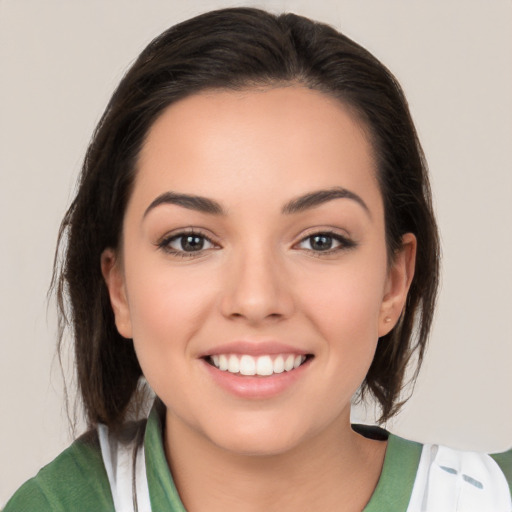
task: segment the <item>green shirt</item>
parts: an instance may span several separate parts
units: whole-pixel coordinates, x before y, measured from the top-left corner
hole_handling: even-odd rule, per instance
[[[96,432],[91,432],[78,439],[67,449],[18,490],[7,504],[3,512],[55,512],[86,511],[115,512],[108,479],[104,465]],[[422,450],[421,444],[403,439],[391,434],[388,439],[388,445],[381,475],[377,487],[363,512],[406,512],[411,495]],[[164,453],[162,435],[162,423],[156,408],[153,408],[147,422],[144,437],[144,445],[146,456],[146,469],[150,499],[153,511],[186,512],[173,481]],[[510,486],[512,482],[512,450],[505,453],[493,456],[507,478]]]

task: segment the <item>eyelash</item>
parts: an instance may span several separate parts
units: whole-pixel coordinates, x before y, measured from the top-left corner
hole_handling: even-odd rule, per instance
[[[326,256],[330,255],[355,248],[358,245],[354,241],[338,233],[331,231],[328,230],[324,231],[320,231],[312,233],[301,239],[297,245],[299,245],[309,240],[311,245],[312,239],[316,237],[323,237],[331,239],[339,244],[337,247],[316,251],[312,249],[307,249],[313,256],[318,257]]]
[[[200,232],[193,230],[188,230],[164,237],[156,244],[158,248],[171,255],[184,258],[190,258],[197,257],[202,254],[207,250],[210,250],[211,248],[206,249],[202,248],[196,251],[191,251],[179,250],[172,248],[170,244],[174,241],[177,241],[186,237],[194,237],[199,238],[209,243],[214,247],[218,247],[210,238]],[[183,244],[183,240],[181,244]]]
[[[200,256],[206,251],[220,247],[207,236],[195,230],[190,230],[177,233],[163,238],[156,244],[158,248],[171,255],[184,258],[192,258]],[[328,256],[339,252],[355,248],[357,245],[353,240],[332,231],[320,231],[312,233],[301,239],[294,247],[299,246],[307,241],[311,242],[314,237],[324,237],[330,239],[340,244],[336,247],[324,250],[304,249],[316,257]],[[186,238],[184,237],[196,237],[212,245],[212,247],[206,248],[201,248],[196,251],[187,251],[172,248],[170,244],[175,241]],[[180,245],[183,247],[183,240]]]

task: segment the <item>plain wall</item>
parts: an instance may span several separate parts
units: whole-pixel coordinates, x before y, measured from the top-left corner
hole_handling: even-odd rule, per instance
[[[478,450],[496,451],[512,445],[512,370],[512,199],[512,44],[512,2],[508,0],[368,1],[354,0],[294,1],[274,0],[243,4],[297,12],[332,24],[370,50],[393,71],[404,87],[431,169],[434,196],[443,244],[443,278],[439,306],[430,346],[413,398],[389,428],[406,437]],[[55,354],[56,325],[53,305],[47,311],[46,298],[59,222],[72,197],[74,184],[90,135],[123,71],[152,38],[170,25],[206,10],[242,3],[223,1],[120,0],[76,2],[50,0],[0,0],[0,332],[1,348],[0,507],[21,483],[62,450],[71,440],[64,405],[62,378]],[[72,376],[70,361],[64,361],[65,373]],[[353,415],[358,420],[365,412],[358,408]]]

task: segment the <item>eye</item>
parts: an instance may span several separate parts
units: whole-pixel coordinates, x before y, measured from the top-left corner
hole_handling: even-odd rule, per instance
[[[351,248],[355,246],[354,242],[343,236],[335,233],[327,232],[319,232],[321,233],[316,233],[309,236],[300,241],[298,245],[299,248],[315,252],[323,252],[327,253],[339,250]]]
[[[159,247],[172,254],[183,256],[191,256],[195,253],[215,248],[216,246],[209,238],[201,234],[190,232],[188,233],[180,233],[163,239],[158,245]]]

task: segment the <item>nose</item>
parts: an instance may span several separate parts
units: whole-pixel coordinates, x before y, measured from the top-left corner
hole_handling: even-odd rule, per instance
[[[294,304],[291,284],[287,278],[284,263],[278,256],[269,251],[262,251],[257,249],[233,256],[226,271],[228,275],[222,297],[221,304],[222,314],[231,319],[243,319],[250,324],[255,325],[270,321],[278,321],[290,317],[294,311]]]

